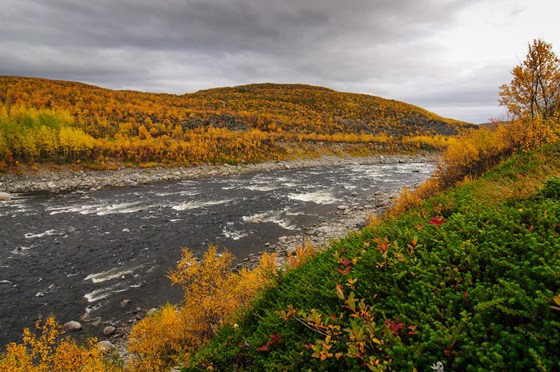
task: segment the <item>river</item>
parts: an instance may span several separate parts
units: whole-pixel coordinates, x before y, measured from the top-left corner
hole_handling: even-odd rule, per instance
[[[0,203],[0,345],[19,340],[24,327],[32,327],[37,317],[52,314],[61,322],[76,320],[87,311],[93,318],[99,317],[103,323],[84,332],[98,336],[105,325],[127,321],[132,316],[130,309],[156,307],[167,302],[178,303],[181,297],[180,288],[172,287],[165,275],[179,260],[181,247],[187,246],[199,257],[210,243],[225,247],[241,259],[264,250],[266,243],[274,244],[279,237],[298,233],[303,227],[325,219],[339,218],[336,213],[338,204],[367,205],[374,193],[394,191],[406,186],[415,186],[427,178],[435,167],[429,163],[361,165],[350,163],[339,167],[280,170],[207,179],[175,181],[142,186],[60,194],[42,193],[16,194],[12,200]]]

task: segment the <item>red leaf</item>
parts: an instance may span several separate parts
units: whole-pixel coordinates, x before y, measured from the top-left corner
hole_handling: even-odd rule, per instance
[[[409,326],[408,327],[409,331],[408,332],[409,335],[416,335],[415,330],[417,326],[418,325],[411,325]]]
[[[386,320],[384,323],[389,326],[389,330],[396,335],[398,335],[400,328],[404,327],[406,325],[403,323],[401,323],[400,324],[398,316],[397,318],[396,316],[394,320]]]
[[[347,273],[351,270],[351,267],[346,267],[346,268],[342,270],[343,269],[337,269],[337,270],[341,276],[342,275],[343,275]]]
[[[240,347],[249,347],[249,345],[246,341],[237,345]]]
[[[256,348],[256,351],[262,352],[266,352],[270,351],[270,346],[280,342],[281,340],[281,335],[276,333],[274,333],[269,336],[269,339],[263,346]]]
[[[269,345],[267,344],[264,345],[256,349],[256,351],[262,352],[266,352],[270,351]]]
[[[388,250],[391,245],[389,242],[387,237],[383,238],[385,239],[376,238],[374,239],[377,245],[376,248],[377,249],[383,254],[385,254]]]
[[[268,342],[267,343],[268,345],[272,345],[277,343],[281,341],[281,335],[276,333],[272,334],[271,334]]]
[[[438,227],[447,222],[447,221],[444,220],[443,216],[437,216],[435,217],[430,219],[428,223],[436,226],[437,227]]]
[[[344,267],[346,267],[353,264],[353,260],[351,260],[346,258],[345,257],[341,263]]]

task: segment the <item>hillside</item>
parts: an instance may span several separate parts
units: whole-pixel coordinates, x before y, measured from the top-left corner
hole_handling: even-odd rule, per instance
[[[384,151],[414,150],[423,147],[433,148],[446,144],[442,137],[455,135],[473,126],[459,121],[443,118],[418,107],[400,102],[367,95],[336,92],[325,88],[301,85],[260,84],[206,90],[184,95],[160,94],[111,90],[81,83],[17,77],[0,77],[0,161],[10,164],[17,160],[32,163],[37,160],[60,161],[92,160],[99,164],[108,158],[133,164],[153,162],[168,162],[174,165],[268,160],[320,155],[315,148],[306,148],[304,144],[314,144],[318,142],[361,144],[352,150],[357,154]],[[60,135],[63,128],[72,128],[71,132]]]
[[[560,142],[512,158],[477,180],[449,190],[413,208],[399,217],[375,223],[358,233],[333,243],[331,247],[281,276],[276,284],[264,292],[233,327],[224,327],[217,337],[199,351],[190,364],[192,369],[245,370],[428,370],[439,363],[447,370],[559,370],[560,304],[560,229]]]

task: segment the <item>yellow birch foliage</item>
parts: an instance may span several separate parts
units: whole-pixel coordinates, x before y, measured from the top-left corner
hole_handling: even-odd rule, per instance
[[[119,371],[120,367],[104,357],[104,352],[97,347],[97,340],[93,338],[87,340],[85,345],[79,345],[68,336],[64,336],[62,328],[53,317],[49,317],[43,322],[37,321],[34,332],[26,328],[23,335],[23,344],[11,343],[6,347],[6,352],[0,356],[0,371],[21,372],[48,372],[85,371],[89,372],[114,371]]]
[[[180,284],[184,290],[184,302],[180,307],[166,306],[153,316],[147,317],[134,326],[129,337],[129,352],[135,356],[128,366],[134,371],[157,371],[164,370],[175,364],[188,362],[189,353],[196,350],[209,339],[215,336],[218,328],[225,324],[233,324],[239,312],[245,308],[260,289],[273,283],[276,273],[275,257],[264,253],[258,267],[252,270],[242,269],[238,272],[233,271],[234,256],[228,252],[218,253],[216,246],[210,246],[201,260],[196,259],[189,249],[184,248],[182,258],[175,269],[168,275],[173,284]]]
[[[315,256],[318,252],[318,249],[313,245],[307,242],[302,245],[297,247],[294,252],[288,252],[288,257],[287,262],[290,268],[296,268],[301,265],[305,263]]]

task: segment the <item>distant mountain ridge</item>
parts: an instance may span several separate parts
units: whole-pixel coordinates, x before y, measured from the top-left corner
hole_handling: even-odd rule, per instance
[[[376,134],[385,133],[392,136],[416,135],[454,135],[472,125],[460,121],[444,118],[419,107],[401,102],[363,94],[341,93],[328,88],[299,84],[277,84],[267,83],[209,89],[182,95],[159,93],[147,93],[125,90],[112,90],[82,83],[34,78],[10,77],[0,77],[0,101],[8,105],[17,103],[40,108],[60,107],[86,122],[92,122],[102,117],[118,127],[118,123],[130,123],[134,127],[144,124],[154,128],[153,135],[166,132],[161,126],[172,126],[179,125],[185,130],[211,126],[233,130],[244,130],[255,128],[265,131],[301,133],[334,134]]]

